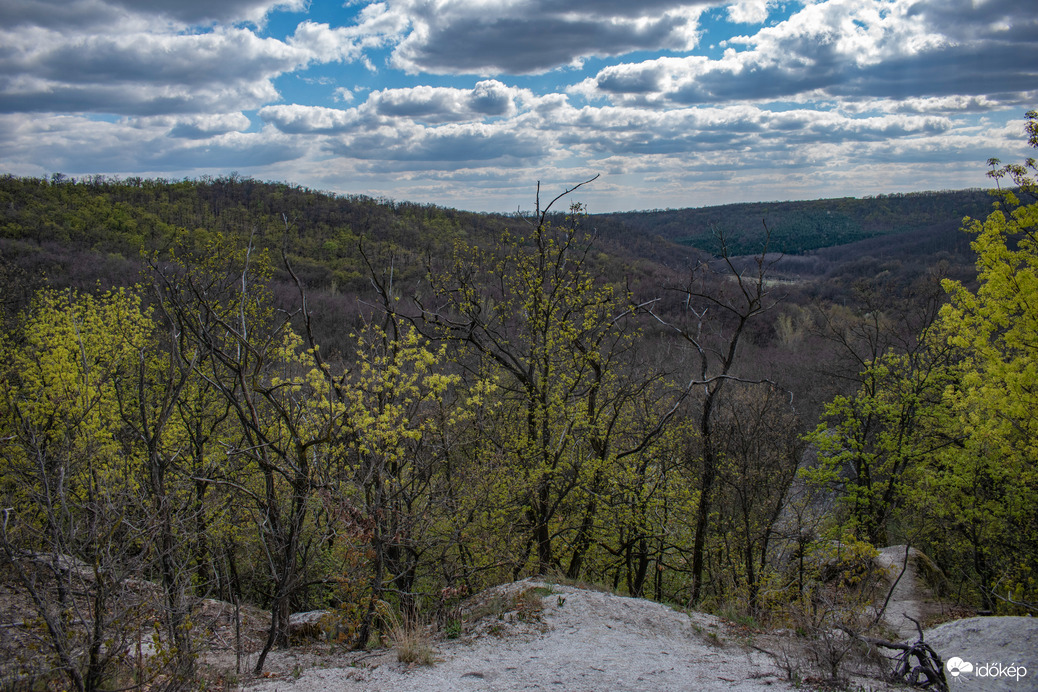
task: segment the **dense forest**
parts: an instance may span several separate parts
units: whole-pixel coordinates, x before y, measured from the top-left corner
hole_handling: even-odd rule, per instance
[[[806,201],[732,204],[699,208],[656,210],[602,215],[603,219],[615,220],[632,229],[653,234],[674,242],[695,246],[714,253],[748,254],[760,251],[761,225],[770,229],[769,249],[775,252],[796,254],[882,236],[896,235],[919,230],[945,230],[958,227],[963,217],[982,218],[990,208],[990,198],[986,190],[966,190],[882,195],[860,199],[854,198],[827,199]],[[720,244],[720,236],[724,238],[725,248]]]
[[[290,613],[327,608],[342,646],[366,648],[392,613],[402,622],[449,622],[458,600],[487,586],[538,573],[599,583],[625,593],[779,623],[810,613],[816,627],[835,627],[818,603],[837,594],[879,546],[916,545],[934,559],[949,594],[966,606],[1001,613],[1029,613],[1038,599],[1038,404],[1036,393],[1037,208],[1032,160],[1025,166],[993,164],[999,195],[970,191],[603,216],[584,215],[575,187],[527,215],[502,216],[325,193],[238,177],[191,180],[0,178],[0,272],[5,285],[0,343],[0,570],[5,588],[33,604],[32,649],[10,652],[3,675],[35,675],[81,691],[126,686],[127,645],[149,627],[156,652],[146,682],[172,688],[195,684],[202,598],[259,606],[272,614],[257,673],[271,648],[287,645]],[[1038,147],[1038,114],[1031,113],[1027,136]]]

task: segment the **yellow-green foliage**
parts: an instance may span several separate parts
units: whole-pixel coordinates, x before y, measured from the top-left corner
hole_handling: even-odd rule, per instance
[[[906,482],[914,482],[922,463],[948,443],[941,430],[945,413],[940,405],[942,393],[952,375],[947,368],[950,348],[932,337],[912,357],[891,351],[868,364],[862,375],[863,386],[851,396],[838,396],[826,405],[822,421],[808,439],[818,451],[819,465],[801,472],[809,481],[839,489],[846,511],[845,526],[864,539],[883,544],[887,542],[888,525],[897,509],[903,502]]]
[[[943,402],[948,414],[947,434],[959,441],[936,454],[927,477],[921,481],[920,503],[945,529],[936,549],[960,573],[963,563],[972,565],[985,605],[1009,612],[1023,612],[1014,602],[1037,600],[1038,592],[1038,406],[1038,203],[1020,206],[1014,194],[1006,192],[996,210],[983,221],[969,221],[965,230],[976,235],[972,245],[977,254],[979,288],[974,292],[955,282],[945,282],[952,300],[941,312],[942,335],[963,354],[953,371],[956,379],[945,388]],[[993,170],[993,178],[1009,175],[1024,193],[1035,193],[1033,158],[1025,166],[1011,165]],[[1030,144],[1038,148],[1038,112],[1027,113]]]
[[[953,301],[940,314],[948,341],[965,354],[955,370],[958,380],[945,390],[944,402],[951,417],[951,429],[962,444],[947,448],[934,459],[932,473],[925,483],[927,495],[935,500],[926,506],[938,520],[953,529],[947,536],[963,557],[972,552],[982,585],[994,596],[1007,598],[1000,604],[1013,613],[1012,600],[1033,600],[1038,593],[1038,531],[1035,523],[1038,516],[1038,338],[1038,203],[1005,211],[997,210],[983,222],[973,221],[966,229],[978,236],[972,245],[977,252],[980,286],[975,293],[954,282],[947,283]],[[990,596],[988,605],[997,605]]]
[[[583,237],[572,227],[540,224],[525,238],[504,237],[497,253],[458,247],[448,267],[429,278],[452,313],[455,326],[442,330],[440,336],[457,341],[480,365],[486,381],[494,382],[496,407],[480,421],[479,462],[495,482],[479,482],[483,509],[476,514],[481,525],[477,532],[503,537],[509,559],[520,572],[534,552],[539,572],[557,567],[567,551],[585,552],[599,535],[604,504],[597,499],[614,472],[618,453],[641,422],[634,419],[637,386],[624,382],[623,360],[636,335],[622,316],[630,310],[630,295],[598,280],[589,269]],[[489,399],[477,383],[469,402],[477,405]],[[430,315],[431,330],[443,324]]]
[[[362,334],[358,339],[357,358],[347,391],[347,414],[351,444],[361,458],[380,457],[384,463],[395,464],[400,462],[410,447],[431,431],[437,423],[436,418],[425,414],[441,405],[449,390],[459,382],[458,376],[439,372],[445,359],[443,346],[434,351],[415,329],[406,329],[400,338],[391,341],[381,329],[372,326],[369,334]]]
[[[922,347],[913,359],[901,354],[889,353],[868,364],[863,390],[851,397],[839,397],[827,406],[826,419],[812,437],[823,463],[809,475],[841,487],[851,508],[851,528],[896,523],[909,541],[922,542],[952,579],[969,586],[987,608],[1023,613],[1022,601],[1035,601],[1038,591],[1038,377],[1038,203],[1024,205],[1008,190],[985,221],[967,220],[965,231],[974,234],[979,286],[975,292],[955,281],[943,282],[951,298],[931,330],[920,337]],[[994,178],[1011,177],[1021,190],[1033,195],[1035,162],[1030,158],[1024,166],[1008,165],[991,171]],[[1038,147],[1038,111],[1027,113],[1031,145]],[[870,531],[864,536],[873,540],[886,532]]]
[[[131,291],[119,290],[96,296],[66,291],[41,290],[23,319],[20,334],[3,340],[2,413],[5,466],[1,469],[5,490],[12,494],[11,501],[29,516],[41,508],[34,504],[41,496],[58,489],[44,486],[59,481],[62,493],[79,502],[92,492],[137,494],[140,481],[139,458],[126,452],[119,435],[120,402],[115,391],[119,382],[134,375],[140,360],[148,351],[154,326],[148,313],[141,308],[140,297]]]

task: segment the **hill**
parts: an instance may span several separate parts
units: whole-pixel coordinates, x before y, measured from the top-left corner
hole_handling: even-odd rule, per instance
[[[654,210],[600,215],[595,217],[619,222],[631,230],[656,236],[669,241],[699,248],[714,254],[721,254],[722,250],[717,234],[722,233],[729,253],[735,255],[752,254],[760,251],[766,226],[770,233],[769,250],[787,254],[802,254],[812,250],[843,245],[871,238],[923,231],[940,231],[958,228],[964,215],[982,219],[991,209],[991,198],[986,190],[970,189],[958,191],[900,193],[861,198],[842,198],[801,201],[746,203],[683,209]]]
[[[945,573],[963,599],[1003,613],[986,585],[1018,584],[1025,603],[1034,537],[1000,518],[980,537],[999,551],[977,565],[977,534],[957,534],[952,522],[931,520],[926,480],[973,489],[974,448],[946,443],[978,434],[962,429],[945,385],[972,363],[945,339],[946,276],[970,264],[957,221],[920,213],[914,228],[829,247],[794,246],[799,254],[737,255],[737,231],[724,259],[609,217],[541,218],[470,214],[437,207],[337,195],[234,177],[193,181],[0,179],[0,271],[4,294],[0,412],[5,521],[0,543],[8,564],[3,579],[47,621],[42,655],[23,661],[27,678],[57,669],[78,689],[83,678],[116,682],[135,661],[108,641],[132,642],[155,613],[122,596],[142,579],[154,584],[170,682],[195,679],[196,611],[211,599],[266,609],[271,620],[253,671],[292,641],[292,613],[337,612],[336,639],[350,648],[375,647],[396,623],[438,618],[445,627],[465,596],[524,576],[558,573],[657,601],[693,603],[753,619],[814,594],[836,598],[874,547],[910,537]],[[1027,503],[1026,473],[998,498],[939,495],[957,513],[979,499],[999,513]],[[103,605],[70,614],[79,594]],[[576,671],[587,658],[579,649],[565,666]],[[841,214],[818,203],[804,213]],[[821,635],[841,623],[812,623]]]
[[[9,311],[24,306],[31,290],[45,274],[50,285],[84,288],[130,284],[138,280],[142,253],[163,252],[187,238],[197,246],[216,233],[267,249],[276,261],[276,280],[285,285],[290,281],[279,260],[284,251],[306,288],[339,312],[356,313],[353,296],[370,291],[367,262],[393,266],[395,281],[402,286],[420,282],[428,257],[448,255],[456,244],[494,247],[504,235],[522,236],[530,225],[518,215],[478,214],[441,207],[354,195],[337,195],[283,183],[232,176],[186,180],[90,177],[82,179],[0,177],[0,272],[8,289],[5,303]],[[881,195],[876,197],[725,205],[692,209],[660,210],[584,216],[574,222],[595,236],[596,250],[591,260],[597,274],[626,282],[640,298],[652,298],[660,285],[678,283],[689,266],[721,250],[717,234],[723,231],[730,256],[759,253],[766,224],[771,233],[769,251],[786,255],[774,270],[780,278],[796,282],[804,294],[834,299],[833,290],[844,293],[856,279],[884,274],[896,263],[894,274],[914,275],[944,259],[957,277],[971,273],[973,260],[968,237],[959,231],[963,216],[982,218],[990,211],[992,199],[985,190],[972,190]],[[560,213],[555,222],[568,223]]]
[[[231,174],[227,177],[180,180],[93,177],[39,179],[0,175],[0,279],[6,287],[3,305],[9,317],[28,305],[34,290],[43,284],[89,290],[149,281],[143,258],[153,253],[168,254],[176,245],[200,247],[217,235],[267,251],[275,270],[271,289],[280,309],[297,309],[298,293],[281,260],[283,252],[308,293],[315,333],[330,356],[352,350],[347,334],[360,324],[371,300],[370,271],[391,271],[395,285],[406,293],[422,284],[431,260],[450,256],[457,246],[476,246],[492,251],[506,236],[521,237],[530,231],[529,221],[516,215],[479,214],[435,206],[353,195],[337,195],[279,182],[264,182]],[[717,207],[554,218],[555,223],[574,225],[594,240],[588,263],[593,274],[630,289],[640,302],[669,296],[688,279],[689,269],[719,250],[712,229],[724,229],[733,255],[758,251],[764,220],[773,230],[774,263],[769,270],[785,308],[753,326],[752,345],[764,349],[749,360],[771,363],[800,360],[796,353],[770,353],[778,335],[773,319],[802,317],[816,303],[854,304],[856,287],[865,280],[890,295],[912,296],[918,279],[940,262],[945,275],[969,282],[975,274],[969,237],[959,230],[963,214],[984,215],[990,207],[991,197],[979,189],[955,192],[896,194],[872,198],[727,205]],[[799,398],[809,419],[832,392],[818,386],[822,380],[789,362],[780,378]],[[670,299],[656,304],[663,311],[681,308]],[[735,264],[752,270],[752,256],[746,255]]]
[[[480,214],[437,206],[352,195],[338,195],[280,182],[263,182],[234,175],[190,180],[90,177],[78,179],[55,176],[49,179],[0,176],[0,276],[9,287],[5,301],[8,311],[21,308],[44,275],[50,285],[88,289],[132,284],[140,279],[141,253],[166,253],[177,243],[200,246],[216,234],[254,244],[272,255],[282,298],[294,293],[280,260],[283,251],[306,288],[330,310],[356,318],[355,296],[370,291],[368,261],[379,267],[393,265],[394,279],[401,286],[420,283],[429,257],[448,255],[457,244],[493,248],[505,234],[520,236],[530,228],[528,220],[516,215]],[[637,234],[621,232],[601,234],[592,262],[602,275],[623,277],[635,288],[651,285],[664,260],[680,258],[679,267],[699,254],[696,250]]]

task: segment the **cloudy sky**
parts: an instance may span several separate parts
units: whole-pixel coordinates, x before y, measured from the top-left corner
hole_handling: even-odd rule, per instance
[[[550,190],[602,174],[582,197],[593,212],[985,186],[985,161],[994,155],[1015,162],[1027,154],[1021,128],[1024,111],[1038,106],[1038,2],[1023,0],[344,0],[0,0],[0,172],[38,176],[54,173],[188,177],[237,173],[324,189],[498,212],[530,207],[538,179]]]

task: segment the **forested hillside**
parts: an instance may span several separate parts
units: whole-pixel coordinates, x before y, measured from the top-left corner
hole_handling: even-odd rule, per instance
[[[725,209],[711,211],[730,243],[696,250],[653,237],[694,238],[699,226],[665,232],[622,215],[603,220],[544,208],[526,218],[469,214],[436,207],[333,195],[235,177],[198,181],[0,178],[0,246],[5,294],[0,354],[0,542],[4,587],[33,606],[34,616],[2,635],[10,655],[2,674],[32,676],[79,689],[125,687],[149,679],[176,687],[195,680],[201,598],[262,607],[272,614],[257,673],[271,648],[288,645],[291,612],[329,609],[328,635],[344,646],[366,647],[389,622],[450,624],[463,595],[529,574],[550,574],[597,582],[623,592],[822,631],[855,626],[824,606],[845,598],[878,546],[908,542],[932,554],[962,605],[1009,613],[1028,612],[1038,597],[1038,425],[1035,374],[1038,203],[1027,166],[992,171],[1018,193],[888,197],[838,203],[800,203],[753,241]],[[962,242],[936,242],[928,229],[961,223],[962,199],[980,207]],[[810,250],[870,233],[902,215],[888,242]],[[151,670],[130,662],[130,644],[153,631]],[[38,647],[19,652],[9,638],[20,632]],[[1028,135],[1038,147],[1038,114],[1031,114]],[[971,236],[975,268],[961,266]]]
[[[761,234],[765,224],[770,231],[769,250],[790,254],[799,254],[812,250],[837,246],[879,236],[892,236],[914,231],[936,231],[957,229],[963,217],[979,218],[986,215],[990,206],[990,198],[986,190],[967,190],[881,195],[865,198],[844,198],[789,202],[745,203],[697,208],[657,210],[601,215],[620,222],[630,228],[675,242],[694,246],[716,254],[723,252],[717,234],[723,235],[728,253],[737,255],[759,252]]]
[[[358,313],[357,296],[370,290],[369,261],[394,266],[394,279],[403,286],[420,282],[431,256],[448,254],[455,245],[494,246],[505,235],[521,235],[529,232],[529,221],[515,216],[477,214],[434,206],[357,196],[338,196],[284,183],[267,183],[237,176],[179,181],[93,177],[77,181],[58,174],[47,180],[9,176],[0,176],[0,252],[8,272],[17,268],[20,278],[9,283],[6,301],[11,309],[24,308],[25,286],[35,286],[45,274],[51,285],[84,289],[134,284],[141,279],[142,253],[165,255],[177,244],[199,246],[219,236],[240,244],[250,242],[270,253],[277,301],[295,293],[280,256],[287,255],[299,280],[323,307],[315,317],[324,338],[338,346],[344,331],[332,324],[324,331],[324,318],[331,310],[354,321]],[[662,269],[659,260],[666,258],[680,268],[699,255],[696,251],[618,232],[598,240],[598,251],[589,260],[602,275],[623,276],[634,286],[658,283],[650,277]],[[572,221],[585,230],[592,228],[585,216]]]
[[[164,251],[186,232],[200,242],[219,234],[236,240],[251,237],[258,246],[287,251],[308,283],[333,291],[356,291],[368,283],[359,251],[361,237],[390,251],[424,254],[433,248],[449,247],[455,241],[472,243],[498,236],[506,226],[506,219],[437,207],[372,199],[361,196],[341,197],[280,183],[266,183],[233,175],[223,178],[182,181],[94,178],[78,180],[55,176],[48,180],[7,177],[0,178],[0,234],[5,244],[5,255],[25,265],[70,272],[54,278],[59,283],[81,283],[92,278],[118,282],[126,277],[107,276],[97,267],[79,277],[67,253],[90,252],[114,264],[123,259],[134,263],[142,251]]]

